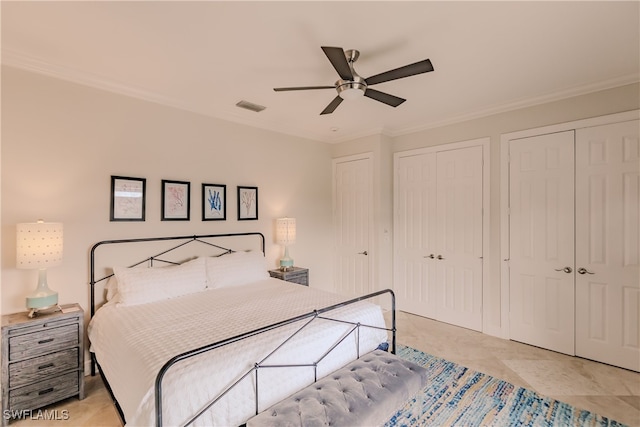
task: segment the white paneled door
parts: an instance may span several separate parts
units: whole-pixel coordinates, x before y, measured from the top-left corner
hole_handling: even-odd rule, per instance
[[[394,288],[398,298],[399,308],[405,311],[475,330],[482,330],[483,248],[483,146],[476,145],[457,149],[449,149],[445,146],[415,152],[399,153],[395,156],[394,261]]]
[[[437,220],[436,199],[436,152],[396,157],[395,207],[394,222],[394,289],[398,298],[399,306],[402,310],[432,318],[437,318],[436,305],[436,228]]]
[[[358,296],[373,292],[370,269],[371,249],[369,243],[371,232],[373,208],[372,160],[370,156],[359,156],[334,160],[334,210],[333,214],[334,232],[334,266],[336,291],[345,295]]]
[[[435,265],[436,269],[437,318],[442,321],[471,329],[482,330],[482,258],[483,254],[482,237],[482,210],[483,206],[482,181],[482,147],[477,146],[461,149],[437,152],[437,240]]]
[[[639,121],[635,120],[513,140],[509,144],[509,196],[510,218],[509,231],[510,335],[512,339],[561,352],[571,354],[634,370],[640,371],[640,180],[639,176],[640,158]]]
[[[639,121],[632,121],[577,130],[576,147],[576,258],[576,355],[635,370],[640,372],[640,331],[639,226],[640,222],[639,141]]]
[[[573,355],[574,349],[574,130],[560,133],[537,136],[511,141],[510,146],[510,336],[514,340]]]

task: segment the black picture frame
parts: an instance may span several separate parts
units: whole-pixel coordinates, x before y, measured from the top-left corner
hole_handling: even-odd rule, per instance
[[[222,221],[226,220],[226,185],[222,184],[216,184],[202,183],[202,221]]]
[[[190,221],[190,182],[184,181],[162,180],[162,190],[161,221]]]
[[[119,176],[111,175],[111,182],[110,219],[110,221],[145,221],[146,199],[146,179],[142,178]]]
[[[237,186],[237,208],[238,220],[258,220],[258,187],[242,186]]]

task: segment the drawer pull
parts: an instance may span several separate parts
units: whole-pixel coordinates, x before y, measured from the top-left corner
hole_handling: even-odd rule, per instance
[[[47,339],[38,341],[38,344],[43,344],[48,343],[54,341],[54,338],[51,338]]]
[[[46,369],[51,367],[55,366],[54,363],[47,363],[49,364],[42,365],[38,367],[38,370]]]
[[[42,395],[47,394],[54,391],[54,388],[52,387],[44,390],[39,391],[38,394],[38,395]]]

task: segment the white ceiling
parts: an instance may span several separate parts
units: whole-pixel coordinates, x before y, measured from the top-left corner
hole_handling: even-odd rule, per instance
[[[353,2],[216,2],[212,1],[190,2],[5,2],[1,3],[2,25],[2,63],[240,123],[328,142],[342,141],[381,132],[392,136],[510,109],[638,81],[640,77],[640,2],[582,1],[558,2],[434,2],[430,1],[396,2],[359,1]],[[430,57],[436,71],[376,85],[375,89],[408,99],[396,109],[367,98],[343,102],[332,115],[318,115],[336,95],[334,89],[275,93],[273,87],[331,85],[339,78],[320,47],[335,46],[361,51],[355,68],[364,78]],[[240,99],[268,107],[258,114],[235,107]]]

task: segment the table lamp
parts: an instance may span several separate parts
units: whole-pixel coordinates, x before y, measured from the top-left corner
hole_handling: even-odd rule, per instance
[[[39,273],[37,286],[35,290],[26,297],[26,304],[29,311],[29,317],[33,317],[37,311],[57,307],[58,299],[58,293],[49,288],[47,282],[47,269],[61,264],[63,252],[63,225],[59,223],[46,223],[40,220],[36,223],[23,223],[17,224],[16,255],[17,269],[37,269]]]
[[[296,222],[295,218],[281,218],[276,220],[276,242],[285,247],[284,257],[280,259],[280,270],[285,271],[292,269],[293,265],[293,259],[290,258],[288,250],[288,246],[294,244],[296,239]]]

